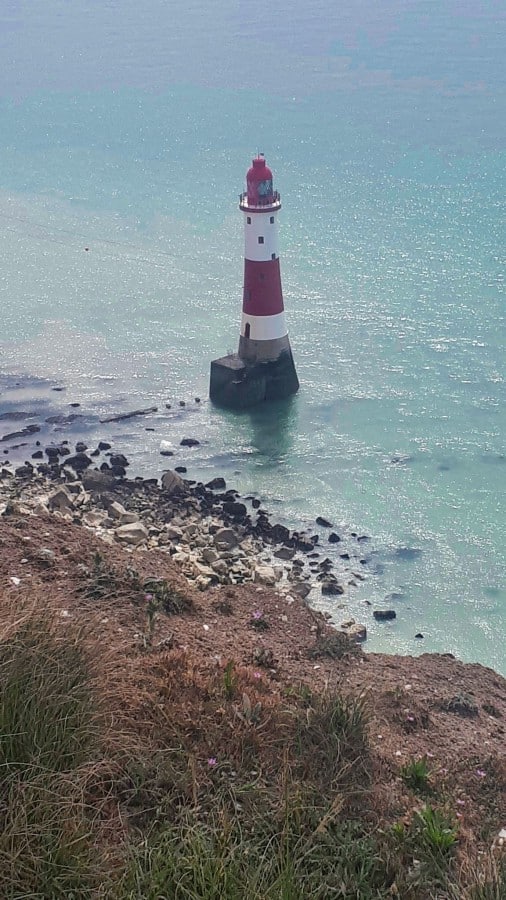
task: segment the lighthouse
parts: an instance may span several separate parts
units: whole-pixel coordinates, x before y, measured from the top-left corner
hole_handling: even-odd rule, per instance
[[[234,408],[244,408],[261,402],[283,399],[297,392],[299,384],[293,360],[285,317],[280,269],[277,216],[281,208],[280,194],[273,189],[273,177],[263,154],[257,154],[246,176],[246,191],[240,194],[239,205],[244,221],[244,272],[242,314],[238,352],[211,362],[210,395],[213,402]]]

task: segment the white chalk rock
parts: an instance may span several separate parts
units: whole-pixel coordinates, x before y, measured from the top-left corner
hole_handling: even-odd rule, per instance
[[[138,522],[121,525],[115,529],[115,536],[120,541],[132,545],[137,545],[148,538],[148,532],[142,523]]]

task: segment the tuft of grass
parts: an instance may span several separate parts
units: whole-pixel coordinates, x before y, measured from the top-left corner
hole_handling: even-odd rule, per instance
[[[364,697],[345,696],[338,692],[328,691],[321,694],[314,694],[310,696],[308,708],[299,715],[297,734],[298,753],[304,777],[309,779],[316,785],[324,784],[332,790],[345,776],[349,787],[358,785],[362,788],[368,781],[367,764],[369,753],[367,734],[367,717]]]
[[[414,791],[420,793],[427,793],[429,789],[429,770],[426,757],[411,761],[401,768],[401,777],[405,784]]]
[[[191,598],[162,578],[149,578],[144,581],[143,586],[143,591],[147,594],[152,595],[154,603],[166,613],[170,615],[175,615],[190,611],[193,607],[193,602]]]
[[[230,700],[234,698],[237,688],[237,676],[235,670],[235,665],[234,660],[230,659],[225,666],[223,676],[223,689],[226,699]]]

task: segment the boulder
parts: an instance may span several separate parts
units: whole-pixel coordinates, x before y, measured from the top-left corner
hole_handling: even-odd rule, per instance
[[[15,469],[15,473],[16,477],[24,478],[28,478],[32,477],[34,470],[33,466],[28,463],[24,463],[26,464]]]
[[[279,559],[286,560],[291,560],[295,553],[295,549],[289,547],[283,546],[274,552],[274,556]]]
[[[129,467],[129,462],[127,458],[122,454],[114,454],[114,453],[110,455],[110,463],[111,467],[117,466],[123,468]]]
[[[68,490],[63,485],[54,491],[48,498],[48,508],[52,511],[57,510],[63,512],[67,512],[74,509],[74,504],[72,496]]]
[[[302,599],[304,599],[308,596],[311,591],[312,587],[309,583],[302,581],[292,585],[290,589],[292,594],[296,593],[295,594]]]
[[[111,449],[111,444],[107,442],[101,440],[98,444],[98,448],[96,448],[100,451],[105,451]]]
[[[321,582],[321,590],[323,595],[342,595],[344,592],[344,588],[334,577],[328,576],[323,578]]]
[[[221,528],[214,534],[214,543],[222,549],[228,550],[236,546],[238,542],[237,534],[230,528]]]
[[[86,444],[82,441],[80,441],[76,443],[76,453],[84,453],[88,448]]]
[[[246,516],[247,512],[245,504],[235,501],[225,501],[223,504],[223,509],[224,513],[230,516],[235,517],[242,517]]]
[[[254,582],[268,586],[272,586],[276,584],[277,580],[277,574],[274,568],[270,566],[259,565],[255,567],[253,580]]]
[[[122,525],[115,529],[115,536],[120,542],[129,544],[135,546],[148,538],[148,532],[144,525],[140,522],[135,522]]]
[[[224,478],[220,477],[216,477],[207,483],[205,487],[210,490],[226,490],[226,483]]]
[[[162,489],[169,494],[186,493],[186,488],[183,479],[175,472],[168,470],[162,474],[161,483]]]
[[[103,471],[91,470],[83,473],[82,478],[82,483],[85,490],[90,492],[99,494],[110,490],[114,487],[115,481],[114,477],[110,471]]]
[[[374,610],[373,613],[374,618],[378,621],[385,621],[392,620],[396,618],[396,611],[389,609],[385,610]]]
[[[89,456],[84,453],[77,453],[73,456],[69,456],[65,461],[65,465],[69,465],[73,468],[76,473],[81,473],[91,465],[92,465],[92,460]]]
[[[358,643],[365,641],[367,638],[367,630],[364,624],[357,623],[353,620],[342,624],[341,629],[349,638]]]
[[[329,543],[336,543],[340,542],[341,538],[335,532],[331,532],[328,538]]]
[[[108,513],[111,518],[117,520],[121,525],[134,523],[139,521],[139,516],[134,512],[127,511],[119,502],[115,501],[108,505]]]
[[[192,447],[200,445],[200,441],[196,439],[192,438],[186,438],[186,437],[181,440],[180,445],[181,446]]]
[[[330,528],[332,527],[332,523],[331,523],[326,519],[319,515],[316,519],[316,524],[320,526],[321,527]]]
[[[172,541],[178,542],[182,540],[183,536],[183,532],[181,528],[174,525],[169,524],[164,528],[168,538]]]

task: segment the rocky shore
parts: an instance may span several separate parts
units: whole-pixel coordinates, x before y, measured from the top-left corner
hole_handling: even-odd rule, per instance
[[[357,567],[346,567],[350,560],[349,552],[342,552],[343,564],[338,575],[333,571],[335,563],[325,554],[324,543],[337,544],[342,539],[332,528],[332,523],[322,517],[317,517],[315,533],[292,531],[280,523],[274,523],[255,497],[241,498],[236,490],[228,488],[224,478],[216,477],[206,484],[183,478],[174,470],[165,470],[159,478],[127,478],[129,460],[103,440],[90,449],[82,440],[72,447],[66,441],[33,451],[32,460],[16,467],[3,466],[0,472],[0,514],[7,515],[14,511],[38,514],[53,513],[64,520],[90,529],[103,541],[141,550],[158,549],[168,553],[191,584],[202,591],[212,586],[252,583],[273,587],[290,602],[295,597],[305,599],[317,591],[338,598],[365,576],[359,571],[360,553],[355,560]],[[342,627],[351,638],[359,642],[366,639],[366,626],[349,619]],[[352,534],[358,549],[365,537]]]

